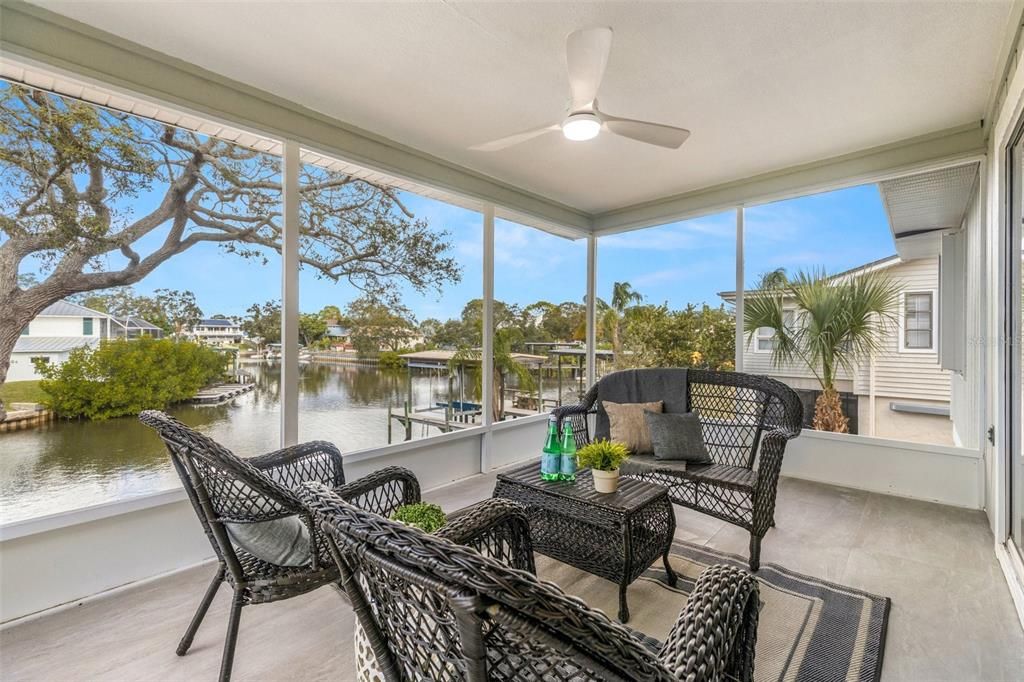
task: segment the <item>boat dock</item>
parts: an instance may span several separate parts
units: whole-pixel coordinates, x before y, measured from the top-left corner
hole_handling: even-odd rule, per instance
[[[209,387],[202,389],[189,401],[194,404],[205,405],[213,405],[220,404],[236,397],[254,390],[255,388],[255,383],[227,383]]]

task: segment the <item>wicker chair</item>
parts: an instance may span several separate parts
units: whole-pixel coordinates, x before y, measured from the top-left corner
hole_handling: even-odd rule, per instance
[[[698,579],[686,605],[664,644],[639,634],[534,576],[526,511],[509,500],[490,499],[473,506],[433,536],[354,507],[321,483],[303,484],[299,496],[320,522],[369,645],[369,651],[357,654],[358,679],[395,681],[432,680],[688,680],[752,679],[759,602],[757,582],[746,571],[723,565],[710,567]]]
[[[332,444],[321,441],[309,442],[248,459],[239,458],[224,447],[160,411],[142,411],[140,421],[156,430],[166,444],[173,464],[219,561],[218,569],[176,651],[180,657],[187,653],[221,583],[228,582],[234,590],[219,679],[230,678],[242,606],[284,600],[339,581],[339,575],[324,538],[293,490],[305,481],[315,481],[331,487],[354,503],[387,516],[399,506],[420,501],[420,489],[413,473],[392,466],[345,485],[341,454]],[[225,524],[257,523],[296,515],[305,523],[310,539],[310,563],[300,566],[280,566],[257,558],[231,542]]]
[[[594,414],[594,439],[609,438],[609,422],[601,401],[607,399],[617,402],[644,402],[665,400],[665,412],[695,411],[701,423],[705,444],[713,463],[703,464],[659,460],[650,455],[633,456],[622,466],[622,474],[665,485],[673,502],[734,524],[750,532],[749,567],[753,572],[759,569],[761,540],[773,525],[777,488],[786,442],[800,434],[803,412],[802,402],[792,388],[767,377],[742,373],[671,368],[628,370],[607,375],[591,388],[578,404],[554,409],[560,430],[564,421],[572,423],[578,446],[591,441],[588,415]],[[618,388],[613,397],[608,396],[609,381]],[[622,386],[626,387],[627,400],[623,400]]]

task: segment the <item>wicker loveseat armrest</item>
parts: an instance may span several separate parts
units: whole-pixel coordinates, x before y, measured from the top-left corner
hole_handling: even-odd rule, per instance
[[[250,464],[259,469],[280,484],[292,489],[307,481],[316,481],[332,487],[344,484],[342,456],[337,447],[327,441],[311,441],[288,447],[246,460]]]
[[[708,567],[698,578],[686,604],[658,654],[659,659],[679,680],[710,681],[729,679],[749,681],[753,678],[754,653],[759,607],[759,593],[757,581],[745,570],[731,566],[721,564]]]
[[[563,429],[563,422],[567,420],[572,424],[576,442],[578,446],[587,445],[590,441],[589,425],[586,418],[590,414],[596,412],[596,404],[598,392],[598,386],[596,383],[583,397],[579,403],[557,407],[550,413],[555,417],[559,435]]]
[[[400,506],[421,502],[421,493],[419,483],[414,473],[402,467],[390,466],[371,473],[357,480],[334,489],[337,495],[358,508],[378,514],[387,518]]]
[[[524,507],[515,502],[499,498],[490,498],[453,513],[445,525],[434,534],[461,545],[470,547],[510,567],[536,573],[529,523]]]

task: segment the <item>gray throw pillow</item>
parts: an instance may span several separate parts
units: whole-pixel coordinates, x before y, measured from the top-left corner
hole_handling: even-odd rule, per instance
[[[296,515],[282,518],[253,523],[225,523],[228,534],[234,544],[254,556],[269,563],[282,566],[300,566],[309,564],[311,560],[309,531],[305,523]]]
[[[712,461],[705,445],[700,422],[695,412],[679,413],[662,413],[646,411],[644,415],[650,433],[655,458],[661,460],[678,460],[697,463],[708,463]]]

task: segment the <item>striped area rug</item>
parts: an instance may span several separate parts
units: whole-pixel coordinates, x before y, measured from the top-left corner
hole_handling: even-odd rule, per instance
[[[755,680],[767,682],[828,682],[837,681],[876,682],[880,679],[890,604],[889,599],[793,572],[776,565],[764,563],[758,573],[762,605],[759,621],[755,661]],[[668,587],[660,560],[629,588],[628,598],[631,615],[629,626],[659,640],[664,639],[679,614],[698,576],[709,564],[724,563],[745,567],[746,559],[682,541],[675,541],[670,561],[680,578],[675,588]],[[538,555],[538,574],[609,614],[617,614],[617,585],[551,559]]]

